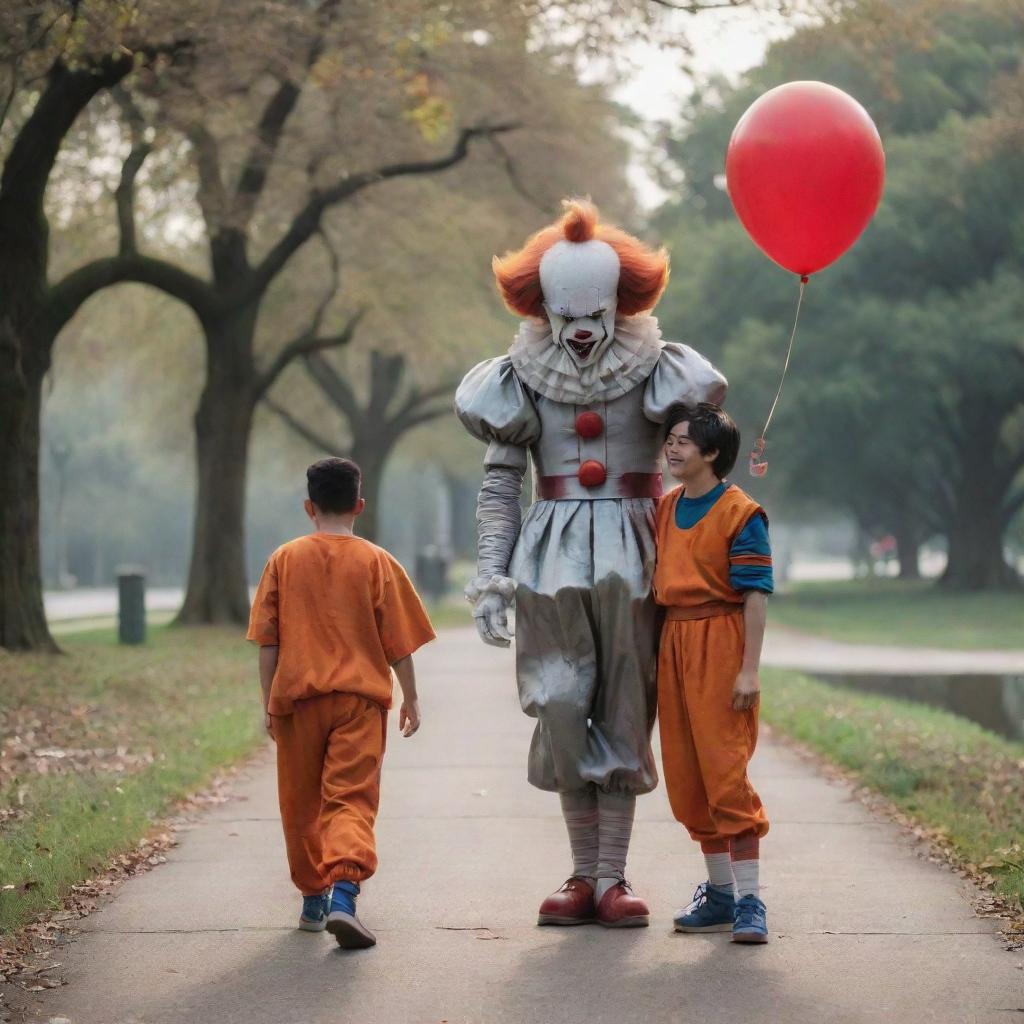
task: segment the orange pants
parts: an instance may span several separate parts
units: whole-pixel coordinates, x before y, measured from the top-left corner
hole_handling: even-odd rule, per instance
[[[744,616],[736,613],[694,620],[665,621],[661,636],[658,670],[659,724],[665,781],[673,813],[706,853],[727,851],[731,838],[743,835],[765,836],[770,826],[760,799],[748,780],[747,767],[755,749],[758,724],[758,708],[738,712],[731,707],[733,687],[742,662],[744,646]]]
[[[316,895],[338,880],[362,881],[373,874],[377,865],[374,830],[379,800],[380,775],[385,745],[387,711],[380,705],[354,694],[334,692],[295,702],[293,714],[273,717],[273,731],[277,749],[279,803],[292,882],[306,895]]]

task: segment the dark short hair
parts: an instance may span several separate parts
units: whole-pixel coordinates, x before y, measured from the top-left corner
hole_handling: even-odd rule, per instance
[[[360,496],[361,471],[358,465],[348,458],[331,457],[316,462],[309,466],[306,473],[309,498],[320,511],[329,514],[343,514],[353,511]]]
[[[688,422],[690,438],[704,455],[714,450],[718,453],[712,465],[713,472],[720,479],[724,479],[734,467],[738,454],[740,442],[740,432],[731,417],[718,405],[707,403],[688,405],[680,403],[672,406],[669,410],[664,423],[664,435],[666,439],[673,428],[682,422]]]

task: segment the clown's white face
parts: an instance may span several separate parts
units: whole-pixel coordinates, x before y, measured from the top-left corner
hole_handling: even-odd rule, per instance
[[[540,263],[540,279],[544,302],[554,340],[581,368],[597,362],[613,340],[620,264],[614,249],[605,242],[597,240],[576,243],[563,240],[552,246],[543,256]]]

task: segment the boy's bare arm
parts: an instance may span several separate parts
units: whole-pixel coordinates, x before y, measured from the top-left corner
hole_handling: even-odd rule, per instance
[[[403,736],[407,737],[413,734],[418,730],[421,721],[416,687],[415,672],[411,654],[391,665],[397,676],[402,695],[399,724]]]
[[[272,725],[272,717],[268,711],[271,688],[278,661],[279,649],[278,645],[268,645],[259,647],[259,673],[262,696],[262,703],[265,719],[265,728],[268,734],[273,738]]]
[[[745,710],[753,707],[758,703],[760,692],[759,667],[766,624],[768,594],[758,590],[749,590],[744,595],[744,631],[745,635],[743,660],[734,687],[732,704],[733,710]]]

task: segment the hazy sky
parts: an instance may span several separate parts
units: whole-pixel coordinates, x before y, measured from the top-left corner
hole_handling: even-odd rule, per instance
[[[717,73],[733,78],[760,61],[769,43],[787,34],[790,28],[780,18],[741,10],[708,11],[698,17],[675,11],[665,17],[668,31],[676,27],[692,40],[694,51],[692,65],[697,77]],[[638,44],[627,53],[638,69],[627,80],[613,91],[615,98],[632,108],[645,118],[655,121],[673,121],[694,81],[681,67],[678,55],[647,45]],[[641,148],[631,170],[630,177],[642,203],[652,208],[667,197],[646,172],[641,140],[631,138]]]

